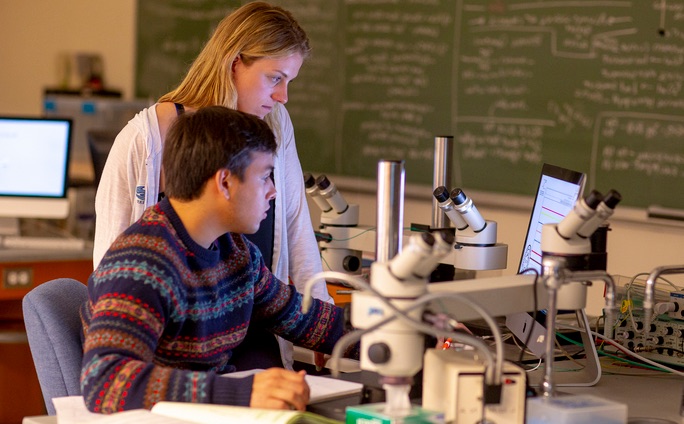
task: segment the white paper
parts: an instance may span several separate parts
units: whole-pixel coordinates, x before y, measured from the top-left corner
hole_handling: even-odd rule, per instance
[[[305,379],[310,389],[310,395],[309,404],[316,403],[361,392],[363,385],[360,383],[341,380],[323,376],[307,375],[306,374]],[[255,374],[264,370],[261,369],[254,369],[252,370],[241,371],[222,375],[223,377],[234,378],[240,378]]]
[[[310,388],[310,397],[309,404],[311,404],[344,396],[360,393],[363,386],[361,383],[346,381],[322,376],[306,375],[306,380]]]
[[[187,424],[189,422],[170,417],[154,414],[150,411],[145,409],[137,409],[108,415],[90,412],[86,407],[82,396],[70,396],[66,397],[53,398],[53,404],[56,410],[58,424],[120,424],[139,423],[143,422],[147,424]]]
[[[201,419],[201,417],[193,417],[192,414],[202,411],[202,414],[226,414],[221,408],[213,409],[211,405],[204,404],[195,406],[189,403],[183,404],[188,408],[180,408],[191,415],[186,416],[172,414],[164,415],[144,409],[138,409],[109,415],[90,412],[86,407],[82,396],[70,396],[66,397],[52,398],[57,414],[57,424],[126,424],[143,422],[147,424],[187,424],[195,421],[195,418]],[[345,381],[322,376],[306,375],[305,378],[310,388],[310,404],[362,392],[362,384],[354,382]],[[282,419],[284,423],[295,414],[285,411],[275,411],[262,412],[268,416],[258,418],[263,418],[268,422],[277,418]],[[231,373],[222,376],[229,378],[242,378],[264,370],[258,369]],[[255,417],[254,412],[244,406],[245,418],[245,423],[250,423]],[[231,422],[242,422],[233,420],[233,413],[239,415],[241,408],[237,406],[235,411],[231,411]],[[162,410],[169,406],[161,406]],[[171,405],[175,411],[176,406]]]
[[[152,413],[170,417],[179,417],[190,422],[200,424],[226,422],[230,422],[230,424],[243,424],[266,423],[272,424],[281,423],[287,423],[300,413],[298,411],[276,410],[257,409],[245,407],[223,405],[201,404],[174,402],[159,402],[152,409]]]

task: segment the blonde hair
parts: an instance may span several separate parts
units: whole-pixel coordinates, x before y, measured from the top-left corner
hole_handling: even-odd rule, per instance
[[[254,2],[246,4],[235,10],[223,19],[192,64],[184,78],[177,88],[161,97],[158,102],[175,102],[191,108],[219,105],[237,109],[237,95],[232,70],[232,65],[238,56],[247,66],[262,58],[282,58],[297,53],[305,60],[311,52],[308,36],[289,12],[280,7],[263,2]],[[279,133],[281,110],[277,106],[264,120]]]

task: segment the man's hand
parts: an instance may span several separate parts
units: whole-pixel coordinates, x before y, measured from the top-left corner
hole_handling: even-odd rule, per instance
[[[254,375],[251,398],[249,407],[273,409],[293,409],[304,411],[309,400],[309,388],[305,380],[305,371],[296,372],[280,368],[271,368]]]

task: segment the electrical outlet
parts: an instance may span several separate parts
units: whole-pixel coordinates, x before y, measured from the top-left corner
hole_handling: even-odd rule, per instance
[[[33,283],[33,269],[29,267],[18,267],[14,268],[5,268],[3,273],[2,286],[6,289],[24,289],[32,287]]]

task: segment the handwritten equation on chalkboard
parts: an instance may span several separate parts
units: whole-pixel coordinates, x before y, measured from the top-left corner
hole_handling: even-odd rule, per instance
[[[648,206],[654,203],[683,206],[684,199],[671,193],[684,181],[684,94],[681,89],[684,78],[684,33],[682,27],[684,3],[598,1],[589,3],[563,2],[507,4],[505,8],[487,10],[484,6],[464,5],[460,34],[462,40],[457,71],[459,78],[456,134],[464,183],[472,181],[469,176],[493,163],[491,186],[511,168],[536,169],[542,161],[556,163],[587,172],[589,186],[604,190],[614,187],[622,192],[627,205]]]
[[[292,12],[309,34],[314,52],[290,86],[288,108],[292,118],[304,170],[375,180],[378,159],[405,159],[407,182],[432,185],[434,136],[454,136],[454,186],[493,192],[532,195],[544,161],[588,173],[587,187],[605,191],[613,187],[623,193],[623,205],[638,207],[659,206],[684,209],[684,198],[679,189],[684,180],[684,0],[579,0],[575,1],[465,0],[277,0]]]

